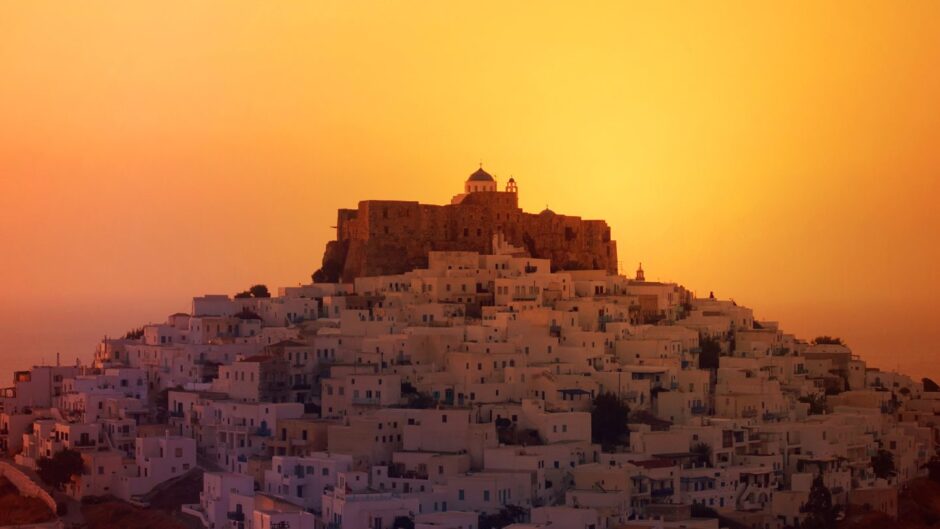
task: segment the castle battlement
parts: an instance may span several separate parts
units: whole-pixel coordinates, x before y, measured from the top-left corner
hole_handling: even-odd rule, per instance
[[[557,214],[547,209],[537,214],[524,212],[518,207],[518,188],[514,179],[510,179],[504,191],[497,191],[496,179],[480,168],[466,180],[463,193],[456,195],[448,205],[431,205],[410,201],[372,200],[359,202],[357,209],[342,209],[338,211],[336,240],[328,242],[321,268],[313,275],[316,282],[350,282],[356,277],[395,274],[427,266],[427,254],[432,251],[471,251],[486,254],[493,253],[494,235],[500,235],[506,243],[523,248],[531,257],[550,259],[554,270],[584,270],[599,269],[617,273],[616,243],[611,237],[610,228],[604,220],[584,220],[579,217]]]

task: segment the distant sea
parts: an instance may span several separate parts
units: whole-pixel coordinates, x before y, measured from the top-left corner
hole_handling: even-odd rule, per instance
[[[74,365],[77,358],[86,365],[93,360],[95,347],[102,336],[96,332],[73,332],[65,334],[51,334],[35,335],[11,333],[0,337],[0,388],[12,385],[13,371],[26,370],[36,365],[55,363],[57,351],[62,365]]]
[[[0,307],[0,388],[11,385],[13,371],[27,369],[40,364],[55,364],[57,352],[62,365],[74,365],[78,358],[84,364],[89,364],[93,359],[96,345],[106,336],[122,336],[129,330],[151,322],[164,321],[166,315],[186,309],[185,297],[183,303],[145,303],[131,299],[100,301],[95,303],[64,300],[60,303],[35,307]]]

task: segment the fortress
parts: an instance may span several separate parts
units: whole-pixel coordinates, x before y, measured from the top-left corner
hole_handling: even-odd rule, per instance
[[[599,269],[617,273],[617,250],[608,225],[604,220],[583,220],[579,217],[556,214],[548,208],[537,214],[523,212],[518,205],[518,186],[511,177],[502,192],[498,190],[495,178],[480,167],[466,179],[463,193],[454,196],[449,205],[428,205],[410,201],[369,200],[360,202],[357,209],[339,209],[336,239],[327,244],[320,269],[312,275],[315,282],[348,282],[357,277],[396,274],[427,266],[429,251],[473,251],[485,254],[511,252],[551,260],[553,271]]]

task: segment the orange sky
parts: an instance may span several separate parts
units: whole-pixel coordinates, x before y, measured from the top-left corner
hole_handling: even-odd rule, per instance
[[[872,364],[940,377],[935,300],[940,292],[936,261],[940,253],[940,2],[754,3],[596,3],[576,11],[555,3],[351,2],[27,2],[0,5],[0,264],[6,296],[0,307],[0,368],[27,365],[43,356],[89,357],[96,338],[185,309],[192,294],[233,293],[256,281],[276,286],[308,281],[335,223],[335,210],[372,197],[445,203],[480,161],[499,178],[517,177],[523,207],[606,219],[611,224],[626,271],[642,260],[649,278],[678,281],[701,293],[733,298],[806,338],[823,333],[841,336]]]

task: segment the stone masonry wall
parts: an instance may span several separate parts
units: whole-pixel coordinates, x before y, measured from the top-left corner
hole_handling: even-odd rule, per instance
[[[57,504],[55,500],[43,487],[36,483],[22,471],[8,462],[0,461],[0,475],[10,481],[19,491],[24,496],[37,498],[44,502],[50,509],[53,513],[57,513]]]
[[[466,196],[461,203],[440,206],[401,201],[362,201],[356,210],[343,209],[338,211],[337,240],[328,243],[321,267],[314,275],[314,280],[320,282],[351,281],[356,277],[403,273],[426,265],[429,251],[474,251],[482,253],[492,253],[492,235],[500,231],[511,244],[525,248],[532,257],[551,259],[553,270],[601,269],[617,273],[616,242],[612,240],[609,226],[603,220],[583,220],[579,217],[560,215],[547,211],[537,214],[526,213],[517,207],[517,194],[505,192],[477,192]]]

